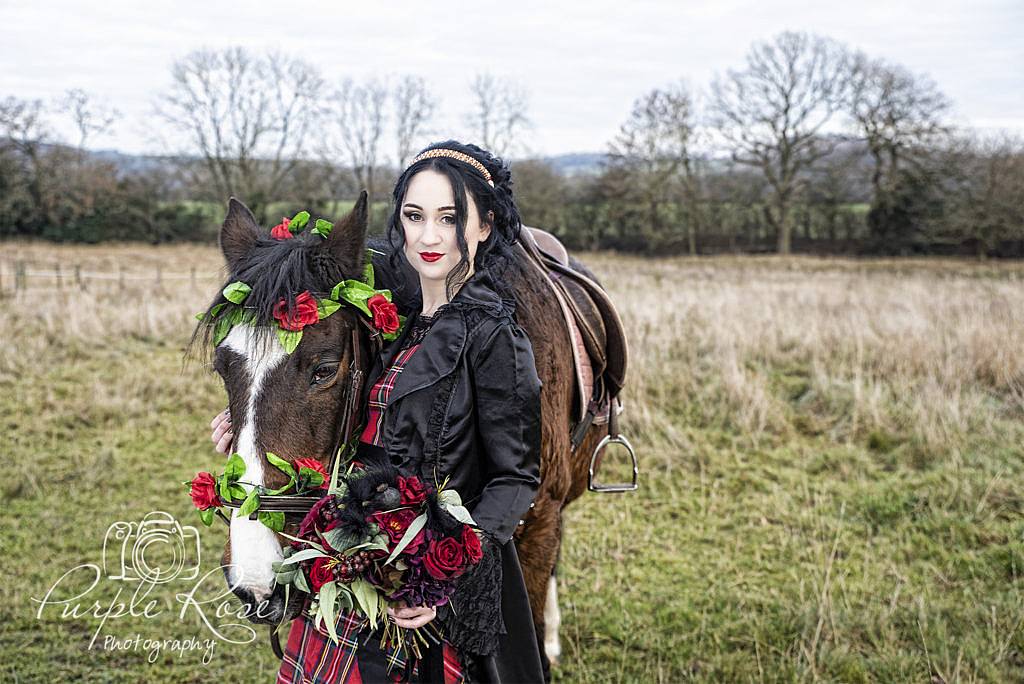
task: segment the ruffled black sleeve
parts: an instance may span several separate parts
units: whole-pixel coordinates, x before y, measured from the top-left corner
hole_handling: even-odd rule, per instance
[[[482,536],[483,558],[471,570],[456,580],[456,590],[449,603],[438,608],[436,617],[449,641],[460,651],[486,656],[497,652],[499,636],[506,633],[501,608],[502,582],[502,564],[501,549],[492,536],[485,532]]]

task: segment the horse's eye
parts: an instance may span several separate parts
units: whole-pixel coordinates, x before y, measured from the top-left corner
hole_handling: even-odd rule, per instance
[[[337,372],[338,363],[326,363],[317,366],[314,370],[312,375],[311,384],[316,385],[324,384],[333,379]]]

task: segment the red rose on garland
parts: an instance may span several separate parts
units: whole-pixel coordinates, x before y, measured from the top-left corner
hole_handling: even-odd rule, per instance
[[[398,330],[400,326],[400,320],[396,306],[383,295],[378,294],[369,298],[366,303],[373,319],[374,326],[386,333],[392,333]]]
[[[311,586],[314,592],[319,591],[322,585],[334,580],[334,573],[332,569],[327,563],[331,560],[327,557],[321,556],[314,559],[309,575]]]
[[[401,505],[417,505],[423,502],[426,498],[427,493],[426,488],[422,480],[417,476],[408,477],[398,476],[398,488],[401,493]]]
[[[478,534],[471,528],[471,527],[467,526],[463,528],[462,543],[469,563],[474,564],[478,563],[483,558],[483,552]]]
[[[310,458],[299,458],[292,461],[297,473],[303,466],[321,474],[324,479],[320,488],[327,488],[328,484],[329,476],[324,465],[318,460]]]
[[[432,541],[423,559],[424,567],[431,576],[439,580],[447,580],[461,575],[464,569],[465,561],[464,547],[452,537],[446,537],[438,541]]]
[[[191,482],[190,493],[194,506],[200,510],[204,510],[222,505],[221,499],[216,491],[216,481],[212,474],[207,472],[199,472]]]
[[[281,223],[275,226],[271,229],[271,237],[275,239],[289,239],[294,237],[288,227],[290,223],[291,218],[284,217]]]
[[[283,298],[274,306],[273,313],[274,318],[278,320],[281,328],[290,331],[300,331],[307,325],[315,324],[319,320],[319,316],[316,299],[307,290],[296,296],[294,309],[289,314],[287,306],[287,300]]]

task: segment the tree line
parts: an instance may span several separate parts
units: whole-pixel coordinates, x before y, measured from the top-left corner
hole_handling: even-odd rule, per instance
[[[468,85],[471,103],[463,115],[461,137],[436,128],[441,99],[423,78],[412,76],[330,80],[306,60],[279,53],[254,53],[241,48],[194,51],[173,63],[170,86],[158,94],[152,117],[173,136],[168,156],[130,168],[86,151],[87,142],[113,129],[121,115],[79,90],[52,104],[10,97],[0,100],[0,235],[86,241],[137,239],[152,242],[212,239],[226,196],[242,197],[265,224],[298,207],[333,216],[364,187],[376,201],[373,226],[382,229],[392,179],[422,145],[437,138],[462,137],[513,160],[516,194],[526,223],[550,229],[574,249],[613,249],[638,253],[791,252],[906,254],[925,253],[1024,256],[1024,144],[1013,134],[984,135],[952,125],[952,103],[932,79],[817,34],[785,32],[750,47],[743,63],[697,89],[680,80],[640,95],[599,161],[577,174],[531,154],[524,142],[531,127],[527,90],[514,80],[478,73]],[[77,140],[61,140],[49,125],[58,114],[73,122]]]

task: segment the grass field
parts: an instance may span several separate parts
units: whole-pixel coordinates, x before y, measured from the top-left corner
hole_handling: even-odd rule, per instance
[[[631,337],[632,364],[622,428],[641,458],[641,490],[624,496],[586,495],[569,508],[560,580],[564,654],[557,682],[996,682],[1024,680],[1024,342],[1024,265],[1007,263],[746,258],[643,260],[599,254],[584,256],[618,301]],[[4,525],[0,611],[0,675],[6,681],[186,682],[271,681],[277,665],[261,631],[252,645],[217,643],[207,664],[201,651],[187,653],[102,650],[104,636],[167,639],[212,636],[193,611],[179,621],[174,596],[195,583],[178,581],[155,587],[158,615],[100,618],[61,614],[61,607],[34,602],[76,564],[98,563],[107,526],[160,508],[201,529],[203,572],[215,570],[224,534],[220,527],[201,528],[180,482],[221,462],[208,440],[208,423],[225,401],[218,380],[198,364],[181,366],[192,318],[214,291],[220,260],[214,248],[109,246],[81,248],[6,242],[1,256],[47,267],[56,260],[94,271],[198,271],[199,281],[87,282],[87,291],[31,278],[29,290],[0,297],[0,409]],[[122,583],[105,579],[79,602],[105,613]],[[89,586],[79,576],[61,585],[66,599]],[[224,585],[215,573],[208,594]]]

